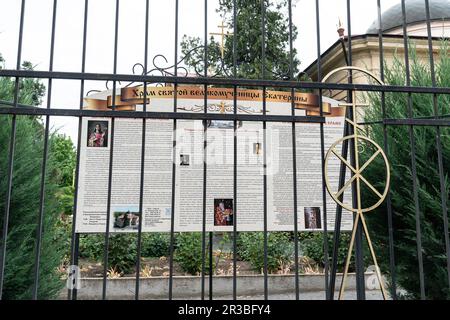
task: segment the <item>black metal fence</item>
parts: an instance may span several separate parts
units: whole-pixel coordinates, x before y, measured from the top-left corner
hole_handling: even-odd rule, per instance
[[[333,90],[351,91],[355,90],[381,93],[383,112],[382,119],[377,123],[368,125],[382,125],[384,129],[384,149],[388,146],[388,126],[408,126],[411,155],[412,186],[416,219],[418,269],[422,299],[426,298],[422,248],[421,212],[419,202],[414,128],[418,126],[428,126],[436,129],[436,139],[438,163],[428,164],[438,168],[440,179],[441,205],[445,234],[446,247],[441,250],[446,254],[448,277],[450,285],[450,250],[448,228],[448,209],[441,141],[441,128],[450,126],[448,115],[438,115],[437,96],[450,94],[450,88],[438,87],[436,83],[435,65],[433,57],[433,41],[430,24],[430,5],[428,0],[424,0],[427,19],[429,61],[431,68],[432,86],[411,86],[406,17],[407,4],[402,0],[404,52],[404,59],[406,67],[406,82],[403,86],[363,84],[322,83],[321,46],[319,0],[315,0],[316,30],[306,30],[317,34],[317,82],[295,80],[293,70],[292,4],[289,0],[290,66],[288,75],[280,80],[274,80],[265,73],[266,23],[265,9],[267,1],[261,0],[262,19],[261,24],[262,79],[237,79],[236,37],[233,37],[233,74],[229,77],[208,77],[208,46],[207,13],[208,1],[204,0],[204,74],[196,77],[185,77],[179,74],[175,66],[173,74],[149,75],[148,49],[149,13],[152,9],[147,0],[145,8],[145,38],[136,40],[145,43],[143,74],[117,74],[117,67],[120,0],[116,0],[114,36],[114,66],[112,74],[85,73],[89,7],[89,0],[84,0],[84,24],[81,68],[79,72],[54,72],[53,67],[57,11],[57,0],[53,0],[53,16],[51,28],[51,44],[48,71],[33,71],[21,69],[25,13],[28,1],[22,0],[21,5],[16,69],[0,69],[0,77],[16,78],[13,103],[3,102],[0,108],[1,116],[12,118],[7,175],[7,188],[0,191],[5,194],[5,210],[3,216],[0,269],[0,297],[3,287],[7,249],[8,225],[13,185],[13,174],[16,138],[16,121],[22,116],[45,116],[45,141],[43,149],[38,222],[35,250],[33,299],[39,299],[38,295],[45,198],[45,181],[49,148],[48,144],[50,131],[49,123],[51,116],[77,117],[79,121],[78,128],[78,151],[81,143],[81,126],[83,117],[108,117],[112,118],[107,211],[110,212],[114,139],[114,119],[119,118],[142,118],[142,141],[139,209],[142,213],[144,188],[144,165],[146,138],[146,119],[173,119],[174,131],[179,119],[203,120],[205,149],[207,131],[206,120],[228,120],[234,122],[234,198],[238,207],[240,198],[236,191],[237,171],[237,138],[236,133],[237,121],[249,121],[249,117],[237,113],[237,87],[248,87],[262,89],[264,93],[267,88],[282,88],[291,90],[293,96],[295,90],[316,90],[321,98],[322,91]],[[112,95],[112,111],[83,110],[83,99],[85,95],[85,82],[91,80],[112,82],[113,93],[118,87],[118,81],[144,84],[161,83],[174,84],[173,112],[155,112],[147,110],[145,92],[143,112],[116,111],[115,95]],[[180,83],[207,86],[226,86],[234,88],[234,114],[207,114],[207,109],[201,114],[177,113],[177,87]],[[301,122],[315,123],[320,129],[320,139],[322,163],[325,155],[324,136],[324,126],[325,120],[322,109],[319,117],[295,116],[294,99],[292,99],[292,116],[266,115],[266,102],[263,94],[263,115],[252,115],[252,121],[260,121],[266,130],[266,122],[285,122],[292,123],[294,208],[293,221],[297,221],[297,176],[295,124]],[[48,79],[48,96],[46,108],[31,108],[18,104],[20,78]],[[81,81],[79,109],[56,108],[51,102],[52,81],[61,79]],[[325,268],[324,283],[325,299],[333,299],[337,269],[337,249],[339,242],[339,223],[342,210],[338,208],[336,220],[337,231],[334,235],[334,248],[328,248],[328,242],[324,241]],[[208,167],[204,157],[203,166],[203,209],[202,244],[203,260],[201,276],[201,299],[205,299],[207,271],[207,263],[212,264],[212,232],[206,232],[206,174]],[[388,119],[384,110],[385,94],[393,92],[407,94],[409,118],[404,119]],[[411,95],[420,93],[434,95],[435,117],[413,118]],[[396,281],[394,247],[395,242],[390,195],[386,200],[389,242],[391,297],[396,300]],[[263,147],[264,163],[264,298],[269,298],[267,261],[268,257],[266,148]],[[173,298],[174,247],[175,159],[172,168],[172,206],[169,265],[170,267],[168,300]],[[75,181],[75,192],[71,241],[71,265],[78,265],[79,235],[75,231],[79,162],[81,157],[78,153]],[[356,261],[357,287],[358,299],[365,299],[364,271],[361,252],[362,238],[362,233],[357,238]],[[110,236],[109,218],[107,214],[103,266],[103,299],[108,298],[107,291],[108,249]],[[294,227],[295,259],[295,295],[298,300],[302,289],[299,283],[299,244],[297,223],[293,223]],[[237,211],[233,227],[233,298],[237,299],[236,239],[239,216]],[[140,223],[137,241],[135,298],[139,300],[142,227]],[[346,42],[348,64],[352,65],[351,1],[347,0],[347,33]],[[175,0],[175,20],[174,65],[178,65],[179,39],[178,21],[179,15],[179,1]],[[379,41],[380,77],[384,80],[384,67],[383,31],[380,27]],[[324,171],[322,167],[324,236],[331,230],[327,230],[326,190],[324,180]],[[213,276],[209,273],[209,299],[213,298]],[[379,26],[384,25],[381,16],[381,1],[377,0]],[[77,299],[77,289],[68,290],[68,299]],[[238,14],[235,0],[233,16],[234,22]],[[234,23],[234,35],[240,32]],[[210,251],[208,260],[206,256],[207,247]],[[263,146],[266,142],[266,137],[264,132]],[[344,154],[348,152],[348,147],[344,147]],[[173,144],[174,148],[177,142],[175,137]],[[9,144],[2,141],[2,146]],[[207,98],[205,89],[205,106]]]

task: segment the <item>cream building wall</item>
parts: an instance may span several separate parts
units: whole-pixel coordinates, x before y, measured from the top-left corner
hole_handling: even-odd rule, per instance
[[[429,5],[428,16],[424,0],[405,0],[403,9],[401,2],[386,9],[381,16],[381,27],[376,18],[372,23],[364,35],[356,35],[351,37],[352,57],[352,65],[368,70],[380,77],[380,53],[378,32],[382,27],[383,56],[386,68],[392,66],[395,58],[404,63],[404,32],[403,24],[405,20],[409,44],[415,48],[417,58],[429,67],[429,54],[427,21],[428,17],[433,45],[433,55],[436,62],[442,46],[442,39],[450,39],[450,0],[428,0]],[[321,55],[322,77],[336,68],[346,66],[345,56],[340,38],[326,51]],[[304,70],[314,82],[318,80],[316,61]],[[341,83],[347,83],[347,75],[344,71],[330,78],[328,82]],[[328,93],[331,98],[338,100],[345,100],[347,91],[334,91]],[[358,84],[367,83],[367,77],[357,72],[353,77],[353,82]],[[344,38],[345,45],[348,49],[348,38]]]
[[[362,36],[356,36],[352,37],[352,65],[365,69],[380,77],[380,62],[379,39],[377,35],[364,35]],[[383,37],[383,50],[384,60],[387,67],[392,66],[394,59],[398,59],[404,63],[404,46],[402,34],[391,33]],[[322,79],[327,74],[333,70],[340,67],[346,66],[345,58],[342,47],[339,41],[321,56]],[[412,36],[409,41],[416,49],[417,58],[427,65],[429,65],[429,58],[428,41],[426,37]],[[347,83],[347,76],[345,72],[342,72],[333,76],[327,81],[333,83]],[[313,63],[305,71],[313,81],[317,81],[317,63]],[[333,91],[327,94],[330,98],[343,101],[346,97],[346,91]],[[436,61],[438,57],[442,40],[434,38],[433,43],[433,55]],[[362,84],[367,84],[367,77],[358,73],[353,76],[353,83]],[[417,30],[418,34],[424,30]]]

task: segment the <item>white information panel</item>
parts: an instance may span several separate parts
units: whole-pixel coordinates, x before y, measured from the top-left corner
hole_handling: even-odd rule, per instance
[[[204,127],[201,120],[177,120],[174,132],[174,119],[146,119],[143,201],[142,214],[139,209],[143,119],[114,118],[114,141],[111,142],[112,118],[83,118],[82,127],[76,229],[77,233],[97,233],[106,231],[107,214],[110,215],[110,232],[136,232],[142,223],[142,232],[169,232],[172,214],[172,167],[175,160],[175,184],[174,219],[175,231],[202,231],[203,213],[203,190],[204,160],[206,160],[206,231],[232,231],[235,218],[238,231],[262,231],[264,218],[264,154],[267,162],[267,219],[269,231],[294,231],[293,134],[292,122],[266,122],[267,129],[264,134],[262,121],[237,121],[237,170],[236,199],[233,192],[234,154],[234,121],[208,120],[206,135],[207,146],[204,150]],[[323,231],[324,223],[320,133],[320,123],[295,123],[296,146],[298,230]],[[325,150],[343,135],[344,121],[343,110],[332,101],[327,100],[332,112],[328,112],[324,126]],[[177,112],[203,112],[204,99],[199,91],[197,96],[178,96],[177,101]],[[234,100],[228,96],[213,96],[207,99],[208,113],[233,113]],[[173,112],[173,95],[168,94],[149,98],[147,111]],[[266,111],[268,115],[291,115],[291,102],[277,97],[266,101]],[[237,99],[238,113],[252,115],[262,114],[262,99],[247,99]],[[327,230],[334,230],[336,205],[327,194]],[[107,213],[110,149],[113,143],[113,156],[110,212]],[[330,182],[338,184],[340,161],[329,165]],[[342,230],[352,230],[352,214],[344,210],[342,218]],[[308,110],[298,108],[295,115],[307,115]],[[142,104],[135,104],[136,113],[142,111]],[[344,197],[351,197],[350,192],[346,192]],[[172,148],[175,134],[176,147]]]

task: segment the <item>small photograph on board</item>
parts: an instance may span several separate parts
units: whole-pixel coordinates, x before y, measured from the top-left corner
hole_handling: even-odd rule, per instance
[[[253,154],[258,155],[260,155],[262,150],[262,146],[261,143],[257,142],[259,143],[253,143]]]
[[[305,225],[305,229],[320,229],[321,227],[321,222],[320,207],[305,207],[304,210]]]
[[[208,120],[207,123],[207,127],[209,128],[228,129],[233,129],[234,127],[234,121],[228,120]],[[237,126],[239,129],[242,125],[242,121],[237,121]]]
[[[114,222],[113,226],[114,230],[138,230],[139,226],[140,220],[141,215],[137,206],[132,206],[128,207],[118,207],[114,208],[113,216]]]
[[[108,146],[108,121],[104,121],[88,120],[88,126],[87,124],[88,129],[87,140],[87,147],[97,147],[104,148]]]
[[[233,199],[214,199],[214,226],[232,226],[233,224]]]
[[[187,154],[180,154],[180,166],[189,166],[190,164],[190,156]]]

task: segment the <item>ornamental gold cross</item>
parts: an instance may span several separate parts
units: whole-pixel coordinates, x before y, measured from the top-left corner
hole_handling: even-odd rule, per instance
[[[210,35],[217,35],[221,37],[220,50],[221,48],[221,54],[222,60],[224,57],[224,40],[226,36],[230,36],[234,34],[227,31],[225,32],[226,25],[225,27],[224,22],[223,20],[221,24],[217,27],[221,29],[221,32],[219,33],[210,33]]]
[[[388,193],[390,181],[390,167],[389,162],[384,151],[376,142],[365,135],[359,132],[364,130],[358,123],[357,107],[369,106],[366,103],[357,103],[356,90],[352,90],[352,102],[338,104],[341,106],[352,108],[353,114],[352,118],[345,118],[346,123],[354,128],[353,132],[341,138],[333,143],[326,153],[324,166],[325,170],[325,180],[327,191],[336,203],[341,207],[355,214],[350,242],[348,249],[339,291],[339,300],[343,299],[349,267],[355,242],[356,232],[361,225],[366,238],[370,253],[375,267],[375,271],[383,297],[383,299],[387,299],[387,293],[384,285],[383,280],[369,233],[364,214],[372,211],[381,205],[385,199]],[[328,172],[328,167],[331,158],[340,160],[352,173],[352,177],[346,182],[339,186],[340,189],[335,192],[335,187],[331,184]],[[381,157],[380,168],[384,166],[385,176],[385,181],[378,181],[379,184],[384,185],[384,189],[381,193],[369,180],[364,177],[363,172],[377,157]],[[333,75],[342,71],[347,71],[360,72],[373,79],[380,85],[385,85],[382,81],[370,72],[361,68],[353,66],[346,66],[334,70],[327,74],[321,82],[325,82]],[[341,155],[337,148],[339,146],[342,150],[344,144],[353,142],[353,147],[354,163],[351,163]],[[374,204],[362,200],[363,192],[362,187],[365,186],[376,195]],[[343,193],[353,184],[356,199],[351,198],[351,203],[344,201]],[[364,163],[360,163],[359,150],[359,145],[369,148],[364,154],[370,158]]]

